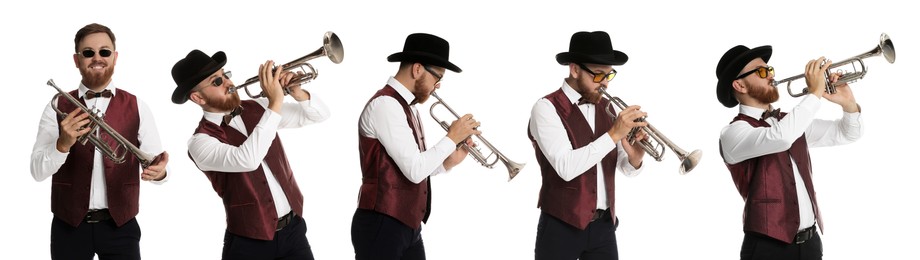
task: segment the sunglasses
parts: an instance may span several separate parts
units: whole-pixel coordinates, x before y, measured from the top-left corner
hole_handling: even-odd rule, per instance
[[[423,65],[423,68],[437,78],[436,85],[439,84],[443,76],[437,73],[427,65]]]
[[[87,49],[80,52],[81,55],[86,58],[91,58],[95,56],[96,53],[97,52],[91,49]],[[113,51],[108,49],[102,49],[98,51],[98,52],[101,57],[110,57],[113,53]]]
[[[611,72],[605,74],[601,74],[593,72],[593,71],[582,64],[578,64],[578,66],[593,76],[593,82],[598,83],[602,82],[603,81],[610,81],[616,76],[617,72],[615,69],[612,69]]]
[[[761,66],[757,68],[739,75],[736,79],[741,79],[747,76],[756,72],[759,77],[764,79],[768,77],[768,75],[774,75],[774,68],[771,66]]]
[[[224,78],[228,79],[229,80],[232,75],[231,71],[224,71],[222,77],[216,77],[211,83],[212,86],[218,87],[222,86],[224,82]]]

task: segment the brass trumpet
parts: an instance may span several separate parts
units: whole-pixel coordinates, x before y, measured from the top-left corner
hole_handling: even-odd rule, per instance
[[[647,126],[633,128],[627,136],[627,140],[631,145],[635,143],[635,135],[637,131],[642,130],[651,138],[648,140],[640,140],[639,145],[652,157],[657,161],[662,161],[665,150],[664,144],[673,151],[681,161],[679,172],[682,175],[690,172],[698,164],[703,152],[698,149],[688,154],[687,152],[679,147],[649,123]],[[619,98],[611,95],[606,91],[606,87],[601,86],[598,91],[606,97],[612,103],[622,110],[629,106]],[[611,111],[611,106],[607,105],[606,112],[611,118],[615,119],[617,115]],[[645,116],[636,120],[645,122]]]
[[[341,63],[344,57],[343,45],[335,33],[331,32],[326,32],[323,39],[323,46],[311,53],[288,63],[281,65],[280,69],[289,71],[298,69],[305,74],[295,77],[284,89],[285,95],[290,94],[289,86],[296,84],[300,85],[305,84],[313,80],[318,76],[318,72],[308,61],[319,57],[326,56],[335,64]],[[250,98],[256,98],[265,97],[264,92],[255,95],[251,94],[246,86],[259,82],[258,75],[247,79],[243,84],[229,88],[228,93],[233,93],[242,88]],[[276,66],[273,70],[279,68]],[[305,71],[309,68],[309,72]]]
[[[54,95],[51,102],[52,109],[61,116],[66,116],[69,114],[59,110],[57,106],[58,98],[63,97],[83,112],[89,114],[88,118],[91,122],[85,127],[90,127],[92,130],[86,134],[78,137],[77,142],[84,146],[88,141],[105,156],[117,164],[124,163],[127,151],[134,154],[144,168],[159,161],[161,155],[153,156],[142,151],[104,122],[104,115],[97,109],[89,109],[75,98],[61,89],[54,83],[53,79],[49,79],[46,84],[53,87],[60,93]],[[101,134],[103,132],[113,138],[117,143],[117,147],[111,147],[103,141],[95,134],[99,129]]]
[[[880,55],[884,57],[888,63],[894,64],[896,55],[893,43],[887,34],[881,33],[879,44],[873,49],[864,53],[833,64],[827,70],[849,65],[853,66],[854,72],[844,72],[842,76],[835,83],[831,83],[829,73],[825,71],[826,82],[825,91],[830,94],[836,93],[836,86],[851,83],[863,78],[867,72],[867,68],[863,61],[863,59]],[[799,97],[808,94],[808,88],[803,88],[802,92],[798,93],[793,93],[791,87],[792,81],[804,78],[804,74],[803,74],[772,82],[774,87],[784,83],[787,83],[787,90],[792,97]],[[857,71],[857,64],[859,69]]]
[[[488,156],[484,156],[482,151],[477,146],[476,148],[468,146],[465,142],[461,142],[461,146],[478,162],[483,166],[490,169],[500,160],[507,168],[509,176],[509,181],[517,175],[526,164],[518,163],[512,161],[494,147],[494,146],[479,134],[473,136],[478,138],[480,143],[486,146],[492,152]],[[430,110],[431,117],[440,124],[445,131],[448,131],[450,127],[449,123],[441,120],[433,114],[436,106],[440,105],[445,108],[459,120],[460,115],[458,114],[441,99],[436,93],[432,92],[431,96],[435,97],[437,101],[431,105]],[[494,156],[494,159],[488,160]]]

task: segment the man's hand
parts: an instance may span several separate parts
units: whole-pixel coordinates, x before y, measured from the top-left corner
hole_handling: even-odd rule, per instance
[[[279,69],[273,71],[274,63],[270,60],[259,66],[259,75],[258,75],[263,93],[269,100],[269,108],[277,113],[281,113],[281,108],[283,104],[284,93],[281,82],[283,70]]]
[[[823,97],[826,87],[826,72],[832,64],[829,60],[826,60],[823,56],[817,59],[809,61],[806,65],[805,73],[804,74],[809,93],[813,94],[820,98]]]
[[[159,155],[159,157],[155,163],[150,165],[144,169],[141,176],[142,180],[149,181],[158,181],[163,180],[166,176],[166,166],[168,162],[169,158],[168,153],[164,151],[164,152]]]
[[[471,114],[467,114],[452,122],[450,127],[449,127],[447,136],[454,141],[455,144],[458,144],[463,141],[467,139],[472,135],[478,135],[482,132],[476,129],[481,123],[473,119]]]
[[[469,153],[469,151],[459,144],[453,153],[443,162],[443,165],[446,170],[449,170],[460,163],[466,158]],[[470,139],[465,140],[466,145],[471,148],[475,147],[475,143]]]
[[[79,108],[78,108],[71,112],[60,122],[59,129],[59,136],[56,143],[56,147],[59,152],[64,153],[69,152],[70,148],[74,145],[79,137],[89,133],[92,129],[91,127],[87,127],[91,120],[88,118],[89,114],[84,112]]]
[[[627,107],[619,113],[615,120],[613,125],[609,131],[608,129],[608,135],[610,135],[613,140],[620,140],[626,137],[633,128],[647,126],[647,122],[636,122],[637,119],[644,117],[648,114],[640,110],[640,106],[635,105]]]

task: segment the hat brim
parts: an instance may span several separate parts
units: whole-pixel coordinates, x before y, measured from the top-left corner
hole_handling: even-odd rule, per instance
[[[736,107],[739,103],[735,97],[734,98],[732,83],[740,72],[748,63],[756,58],[760,58],[764,60],[764,62],[769,62],[769,60],[772,55],[772,46],[766,45],[751,49],[739,55],[728,64],[722,75],[719,75],[719,80],[717,84],[717,97],[720,103],[729,108]]]
[[[621,51],[613,50],[613,53],[606,54],[588,55],[580,53],[568,52],[563,52],[556,55],[556,59],[559,64],[564,65],[572,63],[586,63],[608,65],[624,65],[628,60],[628,56]]]
[[[223,67],[227,61],[226,55],[223,51],[219,51],[211,57],[214,61],[206,66],[199,72],[178,85],[174,91],[171,98],[172,102],[176,104],[182,104],[188,101],[190,91],[200,82]]]
[[[417,62],[422,63],[428,65],[432,65],[445,68],[452,71],[459,73],[463,71],[457,66],[449,61],[437,56],[424,52],[415,52],[410,51],[406,52],[400,52],[392,54],[386,58],[390,62]]]

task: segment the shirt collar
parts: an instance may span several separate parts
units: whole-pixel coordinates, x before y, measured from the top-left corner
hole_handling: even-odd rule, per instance
[[[229,112],[225,113],[221,112],[213,112],[203,111],[204,113],[203,117],[208,121],[213,123],[217,125],[221,125],[223,123],[223,119],[224,115],[229,114]]]
[[[562,90],[563,92],[570,101],[569,103],[572,104],[577,104],[580,98],[581,98],[581,94],[579,93],[573,88],[565,81],[563,81]]]
[[[415,95],[402,84],[397,80],[396,81],[395,77],[390,77],[390,78],[387,83],[389,85],[396,90],[399,95],[409,104],[411,105],[411,102],[415,99]]]
[[[87,87],[81,82],[79,87],[78,90],[78,95],[79,99],[84,97],[86,92],[91,89]],[[104,88],[104,90],[109,89],[113,96],[113,98],[116,94],[116,88],[114,85],[113,81],[109,81],[111,82]]]
[[[760,119],[766,110],[760,108],[739,104],[739,113],[743,114],[756,119]],[[772,104],[771,107],[772,109]]]

